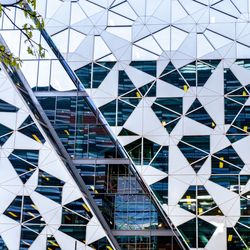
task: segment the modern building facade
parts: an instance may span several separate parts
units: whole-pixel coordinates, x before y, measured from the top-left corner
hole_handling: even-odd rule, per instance
[[[18,10],[10,10],[8,19],[4,14],[1,20],[1,42],[5,42],[11,51],[23,59],[21,71],[6,68],[2,64],[1,91],[1,192],[2,200],[0,220],[1,249],[168,249],[241,250],[250,248],[250,161],[249,112],[250,60],[249,25],[250,2],[246,0],[111,0],[73,0],[69,1],[51,0],[41,1],[37,0],[38,10],[45,19],[45,31],[34,31],[34,39],[40,39],[47,52],[45,59],[35,58],[27,54],[23,34],[14,25],[21,27],[26,21]]]

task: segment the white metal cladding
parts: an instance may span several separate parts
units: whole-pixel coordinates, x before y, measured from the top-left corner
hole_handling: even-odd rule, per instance
[[[107,68],[108,74],[98,87],[93,88],[93,74],[97,74],[92,68],[89,87],[87,91],[99,109],[112,102],[124,102],[133,110],[124,123],[118,125],[118,112],[115,117],[115,124],[110,125],[124,147],[144,137],[140,146],[143,152],[145,138],[160,147],[149,163],[145,165],[143,157],[136,163],[138,171],[149,186],[166,179],[168,180],[167,201],[161,205],[173,223],[181,232],[190,248],[201,249],[226,249],[235,241],[240,242],[242,248],[249,248],[249,218],[250,166],[249,149],[250,145],[248,109],[250,104],[249,95],[250,73],[249,69],[250,47],[250,29],[249,16],[250,4],[248,0],[127,0],[70,1],[48,0],[38,2],[40,13],[45,17],[46,29],[72,69],[76,70],[91,63],[115,62],[113,68]],[[30,56],[25,54],[25,47],[18,48],[13,41],[13,34],[6,30],[12,25],[4,18],[2,34],[10,47],[24,59],[23,70],[31,86],[47,86],[49,82],[56,90],[74,89],[73,85],[61,68],[58,62],[50,52],[46,60],[35,60]],[[162,147],[168,147],[168,171],[161,171],[153,162]],[[119,73],[124,71],[133,86],[130,90],[119,95]],[[154,61],[156,65],[156,74],[152,75],[131,64],[131,62],[139,62]],[[199,167],[195,169],[194,162],[190,163],[188,157],[181,149],[181,144],[185,144],[190,149],[202,155],[197,161]],[[212,233],[207,236],[208,243],[201,248],[198,238],[199,230],[210,225]],[[181,110],[177,111],[158,102],[159,98],[165,100],[181,100]],[[158,117],[153,105],[163,108],[167,114],[175,115],[173,120],[166,121]],[[184,231],[195,221],[195,243],[191,245]],[[199,111],[211,120],[210,125],[203,123],[194,117]],[[141,92],[140,88],[147,85],[157,90],[150,96]],[[199,71],[204,67],[209,69],[209,74],[200,82]],[[214,205],[207,210],[198,204],[206,203],[206,199],[212,200]],[[129,103],[128,94],[135,92],[138,104]],[[215,179],[220,175],[224,179],[232,178],[236,180],[226,184]],[[203,139],[208,141],[209,149],[204,149],[198,145]],[[185,72],[193,69],[194,79],[192,83]],[[134,135],[119,136],[123,128],[129,131]],[[19,32],[15,31],[16,40],[24,40]],[[172,82],[173,73],[178,75],[178,81]],[[191,143],[189,138],[197,138],[198,144]],[[35,72],[30,74],[31,64]],[[226,152],[231,152],[227,157],[223,156]],[[203,190],[203,197],[199,194],[199,190]],[[165,129],[171,124],[171,130]],[[194,197],[188,193],[194,191]],[[195,212],[189,207],[195,206]],[[223,173],[224,168],[230,169]]]
[[[62,249],[94,249],[92,243],[107,236],[102,226],[93,212],[68,170],[48,139],[37,119],[31,110],[28,104],[23,98],[3,68],[1,69],[0,76],[0,125],[1,129],[0,142],[1,147],[0,152],[0,197],[1,201],[0,210],[0,236],[1,246],[5,249],[16,250],[21,248],[30,249],[47,249],[47,247],[59,247]],[[73,231],[74,235],[69,233]],[[78,226],[80,233],[79,230],[75,230]]]

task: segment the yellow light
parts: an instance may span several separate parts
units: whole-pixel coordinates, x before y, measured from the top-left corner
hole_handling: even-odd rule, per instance
[[[187,202],[187,204],[191,204],[191,196],[186,196]]]
[[[220,161],[219,164],[219,168],[223,168],[224,166],[224,162]],[[224,157],[220,157],[220,160],[224,160]]]
[[[34,134],[32,134],[32,136],[37,142],[42,143],[38,137]]]
[[[185,84],[183,87],[185,93],[186,92],[188,91],[188,85]]]
[[[90,210],[88,206],[87,205],[83,203],[82,205],[86,211],[90,212]]]
[[[69,131],[65,129],[64,132],[69,136],[70,135]]]
[[[114,249],[109,246],[107,246],[105,247],[109,250],[113,250]]]
[[[141,95],[137,90],[136,95],[137,98],[141,98]]]
[[[66,215],[66,217],[65,215],[66,219],[70,221],[72,219],[70,217]]]
[[[15,213],[11,212],[8,212],[11,216],[16,217],[14,218],[18,217]]]
[[[163,120],[161,123],[163,127],[164,125],[164,128],[167,124],[167,122]]]
[[[31,217],[35,217],[35,215],[33,213],[29,212],[28,213]]]
[[[244,126],[243,128],[244,132],[248,132],[248,126]]]
[[[36,210],[38,210],[36,206],[33,204],[30,206],[32,207]]]
[[[228,237],[228,242],[232,241],[233,237],[233,235],[229,234]]]
[[[96,191],[93,185],[90,186],[90,188],[95,192],[93,193],[98,194],[98,193],[97,189]]]
[[[247,96],[247,95],[246,91],[243,91],[242,96]]]
[[[198,208],[198,213],[201,214],[203,213],[203,208]]]
[[[52,245],[58,247],[59,247],[59,245],[53,241],[51,240],[47,241]]]
[[[50,178],[43,175],[41,176],[47,181],[51,180],[50,179]]]
[[[215,127],[216,126],[214,122],[212,122],[212,127]]]

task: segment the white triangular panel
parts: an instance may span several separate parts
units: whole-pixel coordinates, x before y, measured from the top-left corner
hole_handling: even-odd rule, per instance
[[[104,237],[105,236],[105,232],[101,225],[100,224],[95,216],[93,216],[91,220],[88,222],[86,230],[86,244],[91,244],[91,243],[100,239]]]
[[[145,166],[136,166],[137,171],[139,172],[144,179],[147,184],[150,185],[151,185],[167,177],[167,175],[166,173],[151,166],[147,166],[149,165]]]
[[[140,88],[142,86],[155,80],[156,79],[152,76],[134,68],[130,66],[126,67],[125,71],[133,83],[137,88]]]
[[[0,225],[1,223],[0,230],[0,234],[5,243],[9,249],[11,249],[15,250],[19,249],[20,240],[21,230],[21,225],[17,222],[11,219],[4,215],[0,215]],[[13,237],[14,236],[16,237]]]

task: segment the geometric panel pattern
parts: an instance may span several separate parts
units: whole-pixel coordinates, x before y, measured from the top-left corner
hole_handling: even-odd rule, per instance
[[[161,0],[154,1],[140,0],[58,1],[39,1],[38,6],[40,12],[45,19],[46,30],[51,37],[70,66],[76,73],[96,106],[103,114],[120,143],[124,146],[136,166],[137,171],[159,199],[164,210],[190,249],[246,249],[250,247],[249,237],[250,231],[249,217],[250,213],[250,160],[248,150],[250,146],[249,123],[250,101],[250,47],[249,0],[175,0],[171,1]],[[61,90],[73,90],[73,86],[65,83],[59,86],[55,72],[56,63],[39,60],[34,79],[29,74],[31,61],[24,57],[23,69],[32,87]],[[25,169],[14,169],[25,186],[37,169],[33,158],[30,165]],[[15,128],[8,126],[7,121],[2,126],[1,142],[4,146],[15,132]],[[65,179],[63,183],[40,190],[36,185],[34,192],[45,197],[49,194],[50,188],[59,193]],[[22,163],[24,152],[14,151],[8,155],[8,161]],[[13,212],[13,207],[18,207],[21,199],[18,192],[14,203],[10,202],[4,211]],[[54,173],[42,169],[36,175],[51,179]],[[58,196],[50,200],[57,204],[63,197]],[[32,140],[32,133],[24,129],[24,134]],[[11,44],[12,37],[5,36],[6,41]],[[53,236],[52,242],[61,243]],[[21,216],[17,214],[15,222]],[[62,226],[59,232],[65,232]]]
[[[249,127],[249,101],[250,79],[249,60],[250,54],[248,38],[250,33],[248,21],[247,1],[136,1],[108,1],[94,2],[83,1],[76,3],[62,2],[53,14],[46,16],[46,29],[84,85],[87,91],[136,165],[136,169],[154,192],[159,194],[159,185],[167,180],[167,189],[160,194],[166,198],[161,199],[164,210],[185,240],[190,249],[229,249],[232,244],[236,250],[249,247],[249,204],[250,178],[249,157],[246,149],[250,146]],[[67,13],[71,17],[73,12],[77,18],[62,18],[60,13]],[[68,45],[61,45],[62,38]],[[79,42],[73,45],[72,39]]]
[[[1,136],[0,163],[0,236],[1,234],[0,248],[13,250],[20,249],[94,249],[98,248],[103,249],[107,247],[111,248],[106,234],[102,226],[96,216],[60,157],[57,153],[28,104],[23,98],[3,68],[0,73],[0,115],[1,119],[0,132]]]

